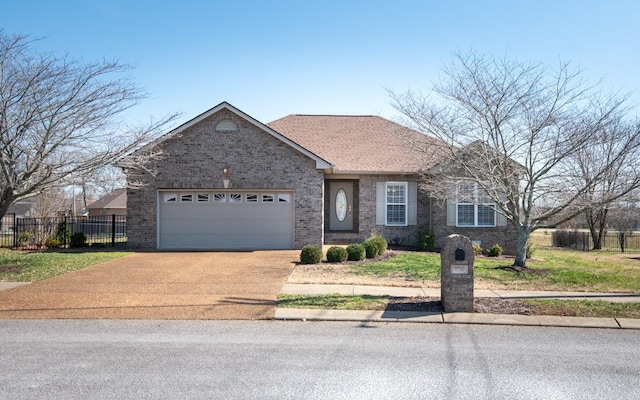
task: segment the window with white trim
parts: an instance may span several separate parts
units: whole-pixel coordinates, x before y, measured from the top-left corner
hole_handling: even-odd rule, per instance
[[[246,202],[249,203],[254,203],[258,202],[258,195],[256,194],[246,194]]]
[[[407,203],[408,193],[407,182],[386,182],[385,187],[386,198],[385,205],[385,217],[386,225],[391,226],[407,226],[407,209],[408,211]]]
[[[224,193],[214,193],[214,195],[213,199],[214,203],[222,203],[226,202],[226,194]]]
[[[208,193],[198,193],[197,196],[197,202],[202,203],[209,202],[209,199],[210,197]]]
[[[273,203],[274,201],[274,195],[272,194],[262,194],[262,202],[265,203]]]
[[[187,193],[180,195],[180,202],[193,202],[193,194]]]
[[[478,187],[477,183],[469,182],[463,182],[458,184],[457,189],[456,212],[456,225],[460,227],[496,227],[496,219],[495,202],[491,201],[483,192],[481,188]]]
[[[229,196],[229,202],[232,203],[242,203],[242,195],[238,193],[231,193]]]

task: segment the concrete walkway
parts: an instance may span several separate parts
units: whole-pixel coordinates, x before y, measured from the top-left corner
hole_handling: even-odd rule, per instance
[[[438,313],[395,311],[370,311],[303,309],[277,308],[275,316],[277,320],[332,321],[395,322],[512,325],[575,327],[626,329],[640,329],[640,319],[616,318],[599,318],[548,316],[534,316],[507,314],[449,313]],[[396,297],[440,297],[440,288],[420,288],[367,286],[353,285],[331,285],[285,284],[281,290],[282,294],[294,294],[317,295],[334,293],[346,295],[386,295]],[[475,297],[487,297],[507,299],[531,299],[536,298],[549,299],[602,300],[612,302],[640,302],[640,294],[601,293],[531,291],[474,290]]]

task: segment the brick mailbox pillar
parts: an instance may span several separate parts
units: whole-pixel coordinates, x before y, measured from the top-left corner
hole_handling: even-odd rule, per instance
[[[450,235],[445,241],[441,251],[441,299],[445,312],[473,312],[474,288],[474,255],[471,241],[467,237],[460,235]]]

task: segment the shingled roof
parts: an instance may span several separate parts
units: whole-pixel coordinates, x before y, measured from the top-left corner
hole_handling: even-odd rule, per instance
[[[378,116],[309,115],[290,115],[267,124],[267,126],[330,163],[336,172],[345,173],[416,173],[435,164],[444,152],[443,144],[418,132]]]
[[[125,188],[119,188],[121,189],[116,189],[112,192],[106,195],[100,199],[92,203],[87,207],[90,209],[127,209],[127,194]]]

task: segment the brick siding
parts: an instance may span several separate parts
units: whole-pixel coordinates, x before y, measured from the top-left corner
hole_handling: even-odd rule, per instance
[[[157,191],[163,189],[223,189],[223,167],[230,167],[230,187],[240,189],[294,189],[295,215],[294,248],[300,248],[306,244],[323,244],[323,199],[324,181],[323,172],[316,169],[314,161],[232,112],[223,110],[188,128],[176,136],[167,139],[160,144],[164,155],[149,165],[156,169],[155,176],[147,174],[142,177],[129,177],[136,181],[143,181],[138,189],[128,189],[128,234],[129,246],[135,249],[157,249]],[[238,131],[216,132],[215,126],[222,120],[232,120],[238,125]]]

